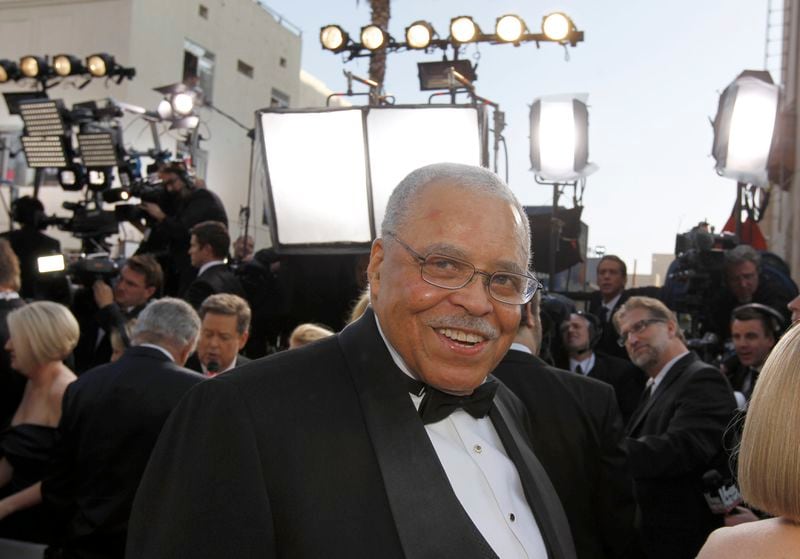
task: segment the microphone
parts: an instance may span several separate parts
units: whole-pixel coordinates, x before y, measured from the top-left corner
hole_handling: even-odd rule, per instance
[[[703,476],[704,497],[709,507],[714,514],[724,515],[728,514],[738,506],[744,502],[736,485],[731,479],[725,480],[716,469],[708,470]]]
[[[216,361],[212,360],[213,361],[209,361],[206,365],[206,369],[210,374],[214,374],[219,372],[220,368],[220,363]]]

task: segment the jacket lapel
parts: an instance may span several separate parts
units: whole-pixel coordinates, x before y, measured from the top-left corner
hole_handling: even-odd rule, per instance
[[[501,386],[494,400],[494,404],[489,415],[509,457],[515,465],[521,480],[527,501],[535,517],[548,551],[548,556],[553,559],[574,558],[576,554],[568,521],[558,496],[546,472],[530,447],[530,439],[520,428],[524,420],[520,415],[524,413],[519,403],[515,406],[513,401],[514,397],[505,386]]]
[[[422,423],[409,396],[403,372],[396,367],[377,329],[373,312],[369,308],[363,317],[345,329],[338,337],[357,392],[366,424],[383,478],[389,503],[405,556],[410,559],[435,557],[496,558],[496,555],[469,518],[454,493]]]
[[[667,373],[653,394],[648,399],[640,410],[635,411],[627,430],[628,435],[633,433],[643,420],[657,399],[661,397],[677,379],[687,367],[695,359],[693,354],[689,353],[672,365],[671,369]]]

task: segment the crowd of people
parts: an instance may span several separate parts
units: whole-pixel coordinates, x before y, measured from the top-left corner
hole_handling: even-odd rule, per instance
[[[71,306],[24,296],[20,265],[10,243],[0,239],[0,422],[0,538],[47,544],[51,557],[429,557],[674,558],[739,556],[772,537],[763,556],[776,556],[800,540],[797,483],[800,471],[795,434],[799,335],[800,301],[796,286],[766,289],[759,254],[746,246],[730,250],[714,310],[728,315],[719,335],[729,337],[731,350],[718,367],[693,353],[675,314],[656,288],[628,289],[625,261],[607,254],[597,266],[597,288],[584,307],[562,298],[560,315],[546,314],[530,252],[530,231],[525,212],[507,186],[489,170],[454,164],[435,164],[413,171],[394,189],[365,271],[369,283],[340,333],[322,324],[298,324],[287,340],[288,352],[248,354],[252,331],[265,327],[249,302],[251,293],[227,263],[231,241],[220,200],[177,166],[161,169],[170,197],[167,207],[146,203],[152,226],[139,251],[125,262],[112,286],[100,279],[78,291]],[[722,510],[708,505],[721,487],[709,486],[708,477],[739,481],[744,499]],[[548,336],[541,319],[554,322]]]

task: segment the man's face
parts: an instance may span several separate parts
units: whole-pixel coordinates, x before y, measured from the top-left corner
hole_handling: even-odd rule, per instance
[[[236,326],[238,318],[234,315],[225,315],[208,312],[203,318],[196,351],[200,361],[207,369],[209,363],[214,362],[219,365],[218,370],[224,370],[230,367],[234,362],[238,353],[244,346],[247,341],[248,333],[238,334]]]
[[[619,325],[620,334],[627,333],[625,347],[632,362],[653,378],[663,366],[663,356],[667,350],[671,339],[675,334],[676,326],[669,322],[652,322],[637,333],[631,331],[645,325],[642,321],[653,318],[647,310],[639,308],[632,308],[621,317]]]
[[[170,172],[162,172],[158,174],[168,193],[182,195],[186,189],[185,183],[181,180],[177,174]]]
[[[571,356],[576,355],[585,351],[590,347],[590,332],[589,323],[587,319],[577,314],[572,314],[569,319],[561,325],[562,340],[567,350]]]
[[[756,265],[752,262],[746,261],[728,267],[727,272],[727,281],[729,289],[739,303],[747,303],[751,302],[754,294],[758,288],[759,282],[758,271]]]
[[[598,265],[597,272],[597,278],[599,289],[605,301],[612,299],[624,289],[626,281],[626,277],[623,273],[621,264],[612,260],[604,260]]]
[[[200,268],[206,263],[211,261],[210,252],[210,246],[200,244],[196,236],[191,234],[190,245],[188,252],[191,264],[194,268]]]
[[[504,355],[516,335],[520,319],[520,306],[498,302],[489,295],[483,276],[477,275],[462,289],[450,290],[428,284],[421,278],[419,262],[391,236],[374,241],[368,270],[372,303],[384,334],[412,372],[422,380],[445,391],[468,394],[479,386]],[[470,262],[478,269],[491,273],[501,270],[523,272],[527,269],[527,256],[524,252],[520,218],[510,203],[466,191],[455,184],[443,182],[425,188],[412,204],[407,222],[396,235],[421,255],[439,253]]]
[[[759,320],[733,320],[731,327],[732,337],[734,344],[735,351],[742,365],[753,367],[760,367],[766,359],[775,342],[771,335],[767,334],[764,329],[763,323]]]
[[[123,267],[119,277],[114,287],[114,297],[115,301],[120,307],[125,308],[140,306],[145,304],[155,293],[155,287],[146,285],[146,279],[144,274],[135,271],[126,265]]]

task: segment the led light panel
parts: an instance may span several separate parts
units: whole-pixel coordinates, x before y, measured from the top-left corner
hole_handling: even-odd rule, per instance
[[[61,168],[67,166],[67,159],[65,151],[65,144],[63,136],[22,136],[23,149],[25,153],[28,166],[32,168]]]
[[[118,165],[117,153],[111,133],[105,132],[100,133],[78,133],[77,138],[83,163],[87,167],[112,167]]]
[[[32,101],[20,104],[20,114],[23,120],[25,127],[27,136],[44,136],[65,135],[65,124],[61,114],[63,106],[60,100],[47,100],[45,101]]]

